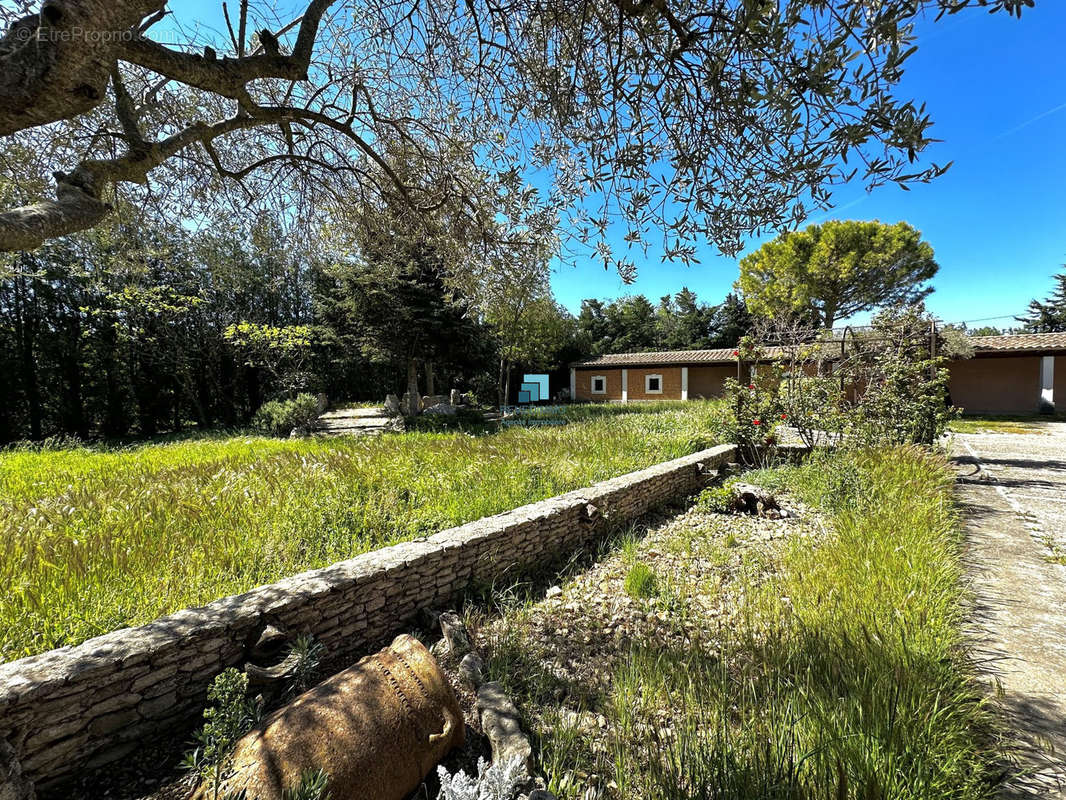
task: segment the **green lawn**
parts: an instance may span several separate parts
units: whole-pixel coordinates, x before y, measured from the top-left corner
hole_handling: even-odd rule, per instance
[[[376,548],[532,502],[711,445],[710,422],[720,406],[695,402],[650,405],[578,407],[569,413],[574,422],[561,427],[517,428],[478,437],[459,432],[421,433],[352,439],[280,440],[251,436],[215,437],[118,449],[17,450],[0,453],[0,626],[0,660],[9,660],[80,641],[120,627],[144,623],[158,616]]]

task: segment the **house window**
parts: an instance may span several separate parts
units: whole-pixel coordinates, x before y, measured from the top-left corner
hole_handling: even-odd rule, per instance
[[[606,376],[592,376],[591,381],[591,394],[606,394]]]
[[[645,394],[662,394],[662,374],[650,374],[645,376]]]

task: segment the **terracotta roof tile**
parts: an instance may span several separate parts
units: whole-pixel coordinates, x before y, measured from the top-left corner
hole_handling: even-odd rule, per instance
[[[1066,332],[1061,333],[1045,333],[1009,334],[992,336],[970,337],[977,352],[990,351],[1041,351],[1066,350]]]
[[[575,362],[569,365],[576,368],[608,368],[664,365],[735,364],[734,348],[682,351],[668,351],[610,354]],[[1066,333],[1047,333],[1043,334],[1011,334],[995,336],[970,337],[977,352],[1033,352],[1066,350]],[[779,348],[771,347],[763,351],[772,358],[780,352]]]
[[[580,367],[605,367],[674,364],[693,364],[734,363],[734,348],[718,349],[683,351],[669,351],[611,354],[576,362],[571,366]]]

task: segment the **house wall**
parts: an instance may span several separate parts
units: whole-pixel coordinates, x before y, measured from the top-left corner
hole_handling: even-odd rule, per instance
[[[992,355],[948,363],[951,403],[969,413],[1029,414],[1040,411],[1041,385],[1041,355]],[[626,368],[627,401],[680,399],[682,390],[682,366]],[[623,368],[597,369],[575,368],[576,399],[586,401],[622,401]],[[689,365],[687,385],[689,399],[711,398],[723,395],[725,380],[736,377],[736,365]],[[1066,411],[1066,356],[1055,356],[1054,387],[1055,406],[1059,412]],[[663,378],[663,393],[650,395],[644,392],[645,377],[650,374],[661,374]],[[591,394],[591,378],[601,374],[607,379],[606,394]],[[809,364],[803,367],[810,374],[817,373],[817,365]],[[742,380],[750,380],[749,368],[745,366],[742,372]]]
[[[1053,387],[1055,407],[1058,413],[1066,413],[1066,356],[1056,356],[1054,364],[1054,378]]]
[[[733,365],[722,365],[720,366],[695,366],[689,367],[688,391],[690,399],[711,398],[722,396],[725,382],[728,378],[737,378],[737,367]]]
[[[682,381],[682,367],[654,367],[650,368],[628,368],[628,400],[681,400]],[[645,378],[649,375],[662,375],[662,394],[645,394]]]
[[[630,401],[652,400],[681,399],[682,367],[653,367],[651,368],[626,368],[628,390],[626,399]],[[578,400],[593,401],[619,401],[623,400],[622,389],[622,369],[583,369],[578,368],[575,373],[576,383],[576,396]],[[662,375],[662,394],[645,394],[645,377],[652,374]],[[592,394],[591,389],[593,376],[605,376],[607,390],[605,394]],[[692,391],[690,382],[690,398]]]
[[[576,399],[587,401],[621,401],[622,397],[621,382],[622,369],[576,369]],[[606,376],[606,394],[591,394],[591,382],[593,376]]]
[[[1034,413],[1039,411],[1041,356],[1004,356],[1000,357],[977,357],[967,360],[949,362],[948,367],[950,378],[949,389],[952,404],[963,409],[967,413]]]

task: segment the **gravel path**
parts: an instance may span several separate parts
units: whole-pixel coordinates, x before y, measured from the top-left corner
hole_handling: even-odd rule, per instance
[[[978,631],[990,665],[989,677],[996,685],[1006,719],[1021,739],[1020,772],[1004,788],[1004,798],[1066,798],[1066,423],[1048,423],[1039,434],[963,434],[955,436],[955,451],[959,474],[958,495],[965,513],[970,567],[976,593]]]
[[[522,674],[517,681],[539,700],[531,706],[519,693],[514,696],[533,735],[579,740],[575,746],[551,768],[563,791],[593,800],[618,797],[618,787],[610,777],[612,744],[616,739],[606,715],[617,670],[635,649],[718,652],[722,634],[729,631],[743,612],[745,589],[776,570],[781,547],[797,537],[814,541],[825,534],[825,525],[816,513],[789,498],[784,506],[788,517],[777,519],[717,514],[694,506],[678,515],[664,515],[659,521],[645,520],[648,527],[638,538],[557,586],[550,587],[542,600],[523,605],[497,618],[469,621],[477,649],[490,660],[501,657]],[[657,589],[652,597],[631,596],[626,589],[626,576],[637,563],[646,565],[656,575]],[[665,736],[671,725],[669,709],[663,709],[659,733]],[[516,650],[522,652],[521,660],[511,662]]]

